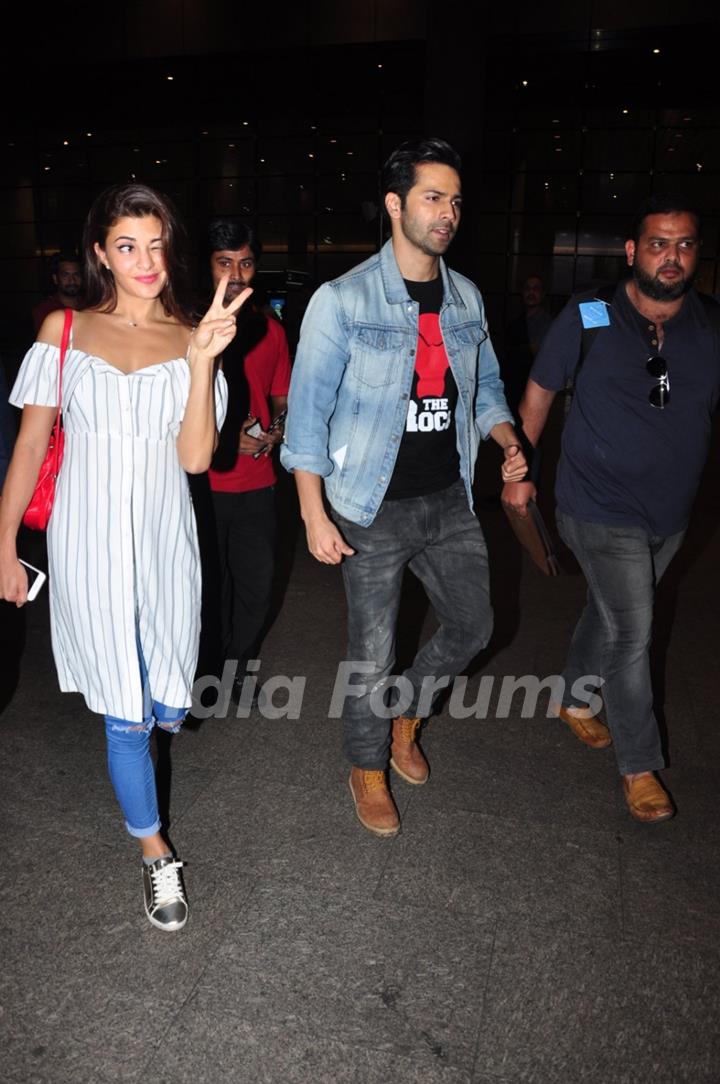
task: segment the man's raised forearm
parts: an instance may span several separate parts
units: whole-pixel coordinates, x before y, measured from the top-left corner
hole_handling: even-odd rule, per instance
[[[556,395],[555,391],[543,388],[531,379],[529,379],[522,399],[519,406],[519,413],[522,424],[523,433],[532,446],[536,447],[544,429],[551,405]]]

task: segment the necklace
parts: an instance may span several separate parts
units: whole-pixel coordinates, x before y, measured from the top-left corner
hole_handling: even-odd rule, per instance
[[[114,314],[124,325],[136,328],[140,326],[140,322],[129,318],[119,313]]]

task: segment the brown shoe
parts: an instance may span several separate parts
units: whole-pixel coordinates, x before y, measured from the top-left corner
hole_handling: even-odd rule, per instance
[[[550,711],[566,723],[580,740],[588,746],[595,749],[605,748],[612,744],[612,739],[608,727],[595,716],[591,714],[589,708],[568,708],[556,703],[550,706]]]
[[[368,771],[353,767],[350,774],[349,783],[358,818],[365,828],[379,836],[391,836],[398,833],[400,825],[398,812],[387,787],[385,771]]]
[[[424,784],[427,780],[429,775],[429,766],[416,741],[416,732],[421,722],[421,718],[413,718],[397,717],[392,724],[392,737],[390,765],[406,782],[416,785]]]
[[[671,818],[675,812],[671,799],[653,772],[643,772],[631,780],[626,776],[622,776],[623,791],[630,813],[636,820],[647,823],[656,823]]]

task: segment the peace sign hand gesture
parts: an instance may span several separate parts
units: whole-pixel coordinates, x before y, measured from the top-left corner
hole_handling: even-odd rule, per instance
[[[194,364],[212,362],[225,350],[236,334],[236,314],[253,292],[252,288],[247,288],[225,307],[224,299],[229,278],[229,273],[220,279],[211,304],[205,315],[195,329],[191,338],[188,362],[191,368]]]

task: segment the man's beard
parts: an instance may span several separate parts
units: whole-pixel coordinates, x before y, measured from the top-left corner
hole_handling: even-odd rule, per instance
[[[683,296],[691,287],[696,274],[696,270],[689,274],[675,281],[666,284],[657,276],[648,275],[636,262],[632,269],[633,277],[637,286],[641,293],[655,301],[671,301],[676,300]]]
[[[431,227],[425,232],[421,231],[412,220],[401,219],[401,229],[408,240],[428,256],[437,257],[444,255],[453,239],[455,232],[455,228],[451,226],[442,226],[449,231],[449,237],[447,242],[440,241],[432,236]]]
[[[77,284],[70,284],[59,288],[58,292],[68,297],[78,297],[82,292],[82,286]]]

